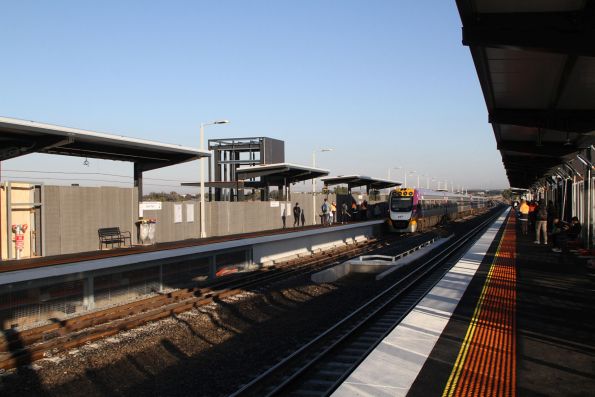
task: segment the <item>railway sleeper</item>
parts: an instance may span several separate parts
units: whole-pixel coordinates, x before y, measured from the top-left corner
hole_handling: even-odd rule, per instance
[[[227,297],[240,291],[236,289],[230,289],[218,292],[213,291],[214,285],[206,288],[188,288],[106,309],[92,313],[35,328],[18,333],[5,335],[4,340],[0,342],[0,352],[6,352],[5,356],[10,355],[8,359],[4,357],[0,358],[0,368],[10,368],[16,366],[25,355],[29,360],[42,358],[56,349],[60,350],[79,346],[92,340],[97,340],[124,330],[131,329],[150,321],[158,320],[176,313],[180,313],[201,305],[212,302],[213,297]],[[387,243],[377,240],[371,240],[364,242],[358,242],[348,246],[337,247],[333,249],[336,258],[346,258],[370,250]],[[108,330],[99,332],[93,337],[85,336],[82,342],[76,334],[89,329],[113,324],[118,323]],[[328,262],[328,258],[324,254],[314,262],[318,264]],[[139,320],[130,320],[126,323],[119,324],[129,317],[140,316]],[[169,312],[164,311],[164,306],[173,305],[177,306]],[[313,256],[297,262],[310,263]],[[279,265],[268,268],[276,270],[283,268]],[[23,349],[17,350],[22,345],[27,346]],[[192,303],[185,301],[190,299]],[[58,346],[62,343],[61,349]]]

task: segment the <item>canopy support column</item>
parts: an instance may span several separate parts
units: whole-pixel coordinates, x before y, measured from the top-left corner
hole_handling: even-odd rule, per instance
[[[139,163],[135,162],[134,165],[134,185],[137,189],[137,197],[138,203],[142,202],[143,192],[143,172],[142,165]]]
[[[586,219],[582,221],[586,224],[586,248],[589,249],[592,247],[593,225],[593,216],[592,203],[593,197],[592,193],[591,172],[591,167],[587,166],[585,171],[584,190],[584,204],[586,207],[585,215]],[[586,152],[586,157],[590,165],[592,159],[590,147]]]

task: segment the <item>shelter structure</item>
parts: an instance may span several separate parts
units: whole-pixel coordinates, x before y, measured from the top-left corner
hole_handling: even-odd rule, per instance
[[[209,152],[187,147],[73,128],[11,118],[0,117],[0,162],[33,153],[42,153],[131,162],[134,164],[134,188],[124,207],[131,206],[129,214],[136,214],[143,195],[142,183],[143,172],[190,161],[210,156]],[[45,249],[45,210],[45,189],[43,184],[22,184],[9,182],[2,185],[0,189],[0,251],[2,256],[13,257],[14,243],[10,240],[14,232],[11,228],[13,224],[29,224],[23,240],[29,242],[23,252],[27,255],[45,255]],[[115,206],[110,211],[121,216],[124,211],[117,192],[106,190],[110,204]],[[85,221],[90,221],[90,217],[86,216]]]
[[[239,167],[280,163],[284,163],[285,159],[284,154],[284,141],[266,137],[250,137],[246,138],[233,138],[213,139],[209,140],[209,150],[213,150],[213,165],[211,170],[211,162],[209,162],[209,177],[210,181],[205,184],[209,189],[209,197],[211,197],[211,188],[214,188],[215,196],[215,201],[221,201],[223,197],[227,196],[231,202],[232,200],[241,201],[243,197],[244,184],[238,180],[236,173]]]
[[[367,194],[372,190],[377,190],[389,188],[402,185],[402,183],[400,182],[384,179],[373,178],[368,176],[356,175],[341,175],[341,176],[321,178],[321,179],[326,186],[339,185],[343,184],[347,185],[348,193],[351,194],[351,188],[365,186]]]
[[[565,215],[577,215],[585,225],[585,240],[591,245],[593,217],[592,151],[595,138],[595,0],[582,1],[555,0],[544,2],[520,2],[493,0],[456,0],[462,23],[462,43],[469,47],[482,89],[499,151],[511,186],[534,190],[540,197],[556,199],[562,206],[574,201],[574,207]]]
[[[85,130],[11,118],[0,117],[0,162],[6,160],[33,153],[43,153],[111,160],[125,161],[134,163],[134,186],[138,188],[138,200],[142,202],[142,178],[143,172],[211,156],[209,152],[178,145],[157,142]]]
[[[307,180],[318,178],[329,174],[329,170],[288,163],[280,163],[278,164],[269,164],[245,167],[239,167],[236,171],[237,177],[247,186],[261,189],[262,193],[261,198],[263,201],[268,200],[270,187],[277,186],[279,190],[287,200],[291,200],[291,184]]]

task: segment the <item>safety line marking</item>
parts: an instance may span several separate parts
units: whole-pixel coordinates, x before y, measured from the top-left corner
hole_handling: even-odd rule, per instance
[[[456,360],[442,395],[448,397],[487,395],[492,396],[516,396],[516,228],[516,218],[509,214],[503,235],[500,241],[467,330]]]

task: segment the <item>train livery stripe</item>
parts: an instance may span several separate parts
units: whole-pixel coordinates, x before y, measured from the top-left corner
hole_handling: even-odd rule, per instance
[[[457,358],[443,393],[443,397],[480,395],[499,396],[516,396],[516,269],[515,264],[516,248],[515,217],[509,214],[505,230],[492,263]]]

